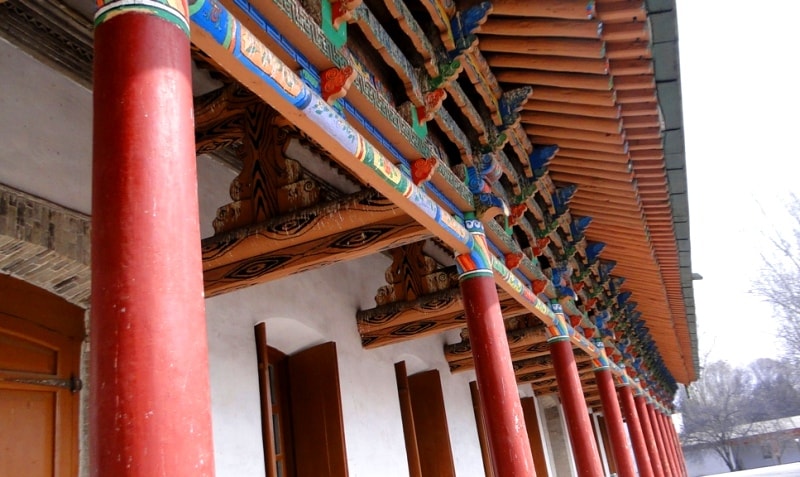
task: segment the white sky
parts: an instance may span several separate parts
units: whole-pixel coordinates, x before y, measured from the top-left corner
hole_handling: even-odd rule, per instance
[[[799,192],[800,152],[796,143],[800,134],[800,93],[798,31],[795,16],[799,3],[795,0],[677,0],[684,122],[687,156],[693,270],[705,278],[694,282],[701,363],[706,354],[710,361],[724,359],[737,366],[743,366],[760,357],[775,357],[778,350],[772,307],[749,293],[752,283],[761,273],[761,253],[769,250],[768,234],[787,224],[786,201],[792,191]]]

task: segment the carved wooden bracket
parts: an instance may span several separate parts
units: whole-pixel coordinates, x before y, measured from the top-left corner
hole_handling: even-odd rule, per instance
[[[438,166],[438,160],[434,157],[427,158],[423,158],[416,160],[411,163],[411,171],[412,179],[415,185],[419,185],[425,182],[429,182],[435,173]]]
[[[353,82],[356,78],[358,73],[352,66],[347,66],[343,68],[330,68],[322,71],[320,75],[321,83],[321,89],[322,97],[328,104],[332,104],[339,99],[345,96]]]
[[[519,204],[511,207],[509,218],[509,225],[513,226],[518,224],[520,220],[524,215],[524,214],[528,209],[527,205],[523,203],[524,204]]]
[[[386,272],[386,280],[388,284],[379,288],[375,300],[378,305],[402,301],[410,301],[425,295],[456,287],[458,283],[457,273],[454,268],[438,269],[437,262],[422,253],[424,242],[419,242],[392,250],[393,263]]]
[[[433,119],[434,115],[441,107],[443,102],[446,98],[447,92],[442,88],[431,91],[425,94],[424,100],[425,105],[417,108],[417,117],[420,122],[427,122]]]
[[[244,113],[244,130],[242,134],[242,143],[237,152],[243,163],[243,168],[237,177],[231,182],[230,193],[233,202],[219,208],[213,225],[217,234],[244,226],[259,223],[276,216],[314,205],[320,200],[320,188],[316,181],[302,177],[300,164],[286,157],[285,152],[291,137],[300,137],[295,128],[284,118],[268,105],[258,102],[246,107]]]
[[[331,3],[331,11],[332,24],[335,29],[337,29],[343,24],[352,19],[353,11],[362,4],[362,0],[341,0],[332,2]]]
[[[506,254],[504,258],[505,260],[506,267],[511,270],[517,268],[525,255],[521,251],[516,253],[512,253]]]

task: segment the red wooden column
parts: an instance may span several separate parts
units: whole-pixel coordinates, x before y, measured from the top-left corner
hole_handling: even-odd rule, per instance
[[[209,476],[214,474],[207,347],[196,180],[189,40],[186,1],[156,1],[145,4],[112,0],[100,2],[95,20],[92,239],[92,265],[90,437],[91,475],[116,477]]]
[[[688,471],[686,467],[685,458],[680,440],[677,429],[675,427],[672,423],[672,419],[670,417],[670,423],[672,424],[669,428],[672,434],[675,444],[678,455],[679,465],[684,475],[688,475]]]
[[[617,474],[621,477],[636,477],[636,471],[621,415],[621,411],[609,365],[602,342],[598,342],[599,356],[594,362],[595,368],[595,376],[599,389],[603,411],[611,442],[611,447],[617,466]]]
[[[574,454],[578,477],[594,477],[603,475],[603,470],[593,432],[569,336],[570,330],[567,325],[561,306],[557,303],[553,303],[552,308],[556,315],[557,323],[548,328],[548,339],[560,397],[564,411],[570,443]]]
[[[673,477],[673,475],[670,460],[662,436],[660,423],[657,417],[657,412],[652,404],[648,403],[647,402],[646,407],[650,420],[655,440],[665,477]]]
[[[660,407],[654,407],[654,411],[659,422],[660,429],[666,452],[670,463],[672,474],[677,477],[680,476],[680,472],[677,467],[677,461],[674,448],[674,444],[669,436],[666,426],[665,416]]]
[[[665,475],[660,456],[656,444],[655,436],[645,400],[644,395],[636,395],[634,400],[639,418],[641,422],[643,432],[648,451],[653,472],[655,477],[664,477]]]
[[[655,404],[651,404],[655,421],[657,424],[659,435],[663,444],[663,452],[669,464],[670,472],[674,477],[680,476],[676,469],[674,456],[672,450],[672,443],[666,437],[666,431],[664,425],[663,415],[659,408]]]
[[[680,460],[678,449],[674,437],[674,426],[670,417],[664,412],[659,412],[665,441],[667,442],[668,448],[671,454],[673,472],[677,477],[684,474]]]
[[[536,475],[523,412],[511,359],[506,333],[495,283],[491,269],[482,224],[474,218],[468,218],[465,224],[475,240],[482,244],[483,255],[478,254],[462,255],[457,257],[461,274],[459,280],[474,361],[479,394],[484,407],[485,423],[494,472],[496,476],[524,477]]]
[[[635,405],[630,387],[626,386],[621,386],[618,390],[618,394],[621,402],[634,452],[640,477],[654,477],[653,467],[651,463],[643,431],[643,425],[638,415]]]

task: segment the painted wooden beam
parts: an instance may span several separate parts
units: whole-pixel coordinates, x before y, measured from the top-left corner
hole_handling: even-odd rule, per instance
[[[394,303],[368,310],[358,312],[357,318],[363,346],[367,348],[374,348],[459,328],[466,327],[463,302],[459,289],[454,289],[420,298],[411,302]],[[500,302],[501,312],[506,319],[529,313],[529,311],[515,300],[507,297]]]
[[[248,286],[335,262],[384,250],[429,237],[429,233],[407,216],[401,213],[395,205],[370,191],[364,191],[336,202],[321,205],[207,238],[202,242],[204,277],[207,297],[229,290]],[[330,230],[338,230],[332,236]]]
[[[213,296],[221,293],[254,285],[304,271],[310,270],[342,261],[355,259],[428,238],[430,233],[408,216],[399,216],[378,222],[313,240],[300,243],[296,245],[238,260],[234,263],[204,270],[204,279],[206,296]]]

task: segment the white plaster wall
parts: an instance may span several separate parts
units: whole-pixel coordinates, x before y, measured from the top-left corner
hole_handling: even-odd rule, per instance
[[[355,320],[357,310],[373,308],[375,291],[385,283],[384,273],[391,261],[385,255],[376,255],[355,261],[345,262],[212,298],[206,300],[209,342],[211,384],[217,477],[263,477],[259,397],[253,327],[260,322],[266,322],[269,344],[288,354],[327,341],[335,341],[337,346],[342,403],[350,477],[381,477],[408,476],[408,471],[394,368],[394,363],[405,359],[408,374],[436,368],[440,373],[456,472],[460,477],[483,476],[483,468],[468,383],[475,378],[472,372],[451,375],[443,354],[444,336],[439,335],[371,350],[362,348]],[[201,226],[204,236],[212,234],[210,223],[217,207],[229,201],[226,186],[235,174],[216,162],[201,158],[198,163],[201,196]]]
[[[0,128],[4,142],[0,150],[0,182],[71,209],[89,214],[91,197],[90,188],[91,166],[92,100],[91,92],[69,79],[58,74],[0,38]]]
[[[359,306],[368,307],[389,263],[386,257],[378,255],[356,261],[346,262],[213,298],[207,300],[212,401],[217,476],[263,476],[259,401],[253,327],[257,322],[266,321],[269,342],[285,352],[290,353],[324,341],[335,341],[337,345],[342,402],[349,470],[352,477],[408,476],[402,425],[393,363],[405,359],[409,365],[409,373],[437,367],[440,371],[455,465],[459,476],[478,476],[483,474],[480,451],[468,383],[475,377],[470,373],[451,375],[442,353],[443,337],[436,336],[373,350],[362,349],[354,315]]]
[[[556,477],[567,477],[573,475],[573,471],[572,454],[569,445],[567,432],[560,405],[556,399],[542,399],[539,403],[544,405],[542,410],[547,431],[547,435],[548,449],[551,455],[551,470]]]

